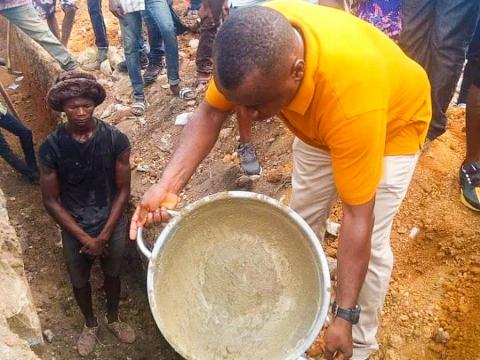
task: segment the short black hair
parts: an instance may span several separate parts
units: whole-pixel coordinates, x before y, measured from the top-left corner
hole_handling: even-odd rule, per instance
[[[276,10],[261,6],[254,6],[234,11],[220,28],[215,39],[213,55],[215,71],[220,85],[226,89],[233,90],[237,88],[248,73],[256,69],[266,76],[276,74],[277,70],[283,66],[286,55],[291,53],[295,38],[295,34],[292,27],[286,18]]]

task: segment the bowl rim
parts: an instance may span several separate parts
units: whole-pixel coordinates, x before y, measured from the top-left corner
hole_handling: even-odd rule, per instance
[[[289,207],[266,195],[244,191],[226,191],[210,195],[196,201],[186,206],[179,211],[177,216],[173,217],[162,230],[154,244],[147,270],[147,291],[150,308],[156,324],[158,328],[167,341],[174,349],[178,353],[187,360],[205,360],[194,357],[190,354],[174,339],[169,338],[168,334],[163,332],[163,322],[156,305],[154,288],[155,282],[155,270],[159,261],[161,253],[165,247],[170,237],[171,233],[184,216],[205,205],[216,201],[228,199],[251,200],[267,204],[276,208],[292,219],[306,235],[308,239],[320,272],[317,271],[318,277],[323,283],[323,289],[320,285],[320,291],[321,305],[311,330],[283,360],[296,360],[300,358],[312,344],[321,331],[326,320],[330,304],[330,296],[331,286],[330,275],[326,256],[321,246],[319,239],[311,228],[302,217]]]

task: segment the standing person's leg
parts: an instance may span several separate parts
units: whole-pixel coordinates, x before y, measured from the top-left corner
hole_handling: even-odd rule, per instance
[[[166,56],[167,70],[167,75],[171,90],[176,96],[179,92],[179,85],[180,81],[179,72],[179,62],[178,45],[176,36],[176,32],[170,8],[166,0],[146,0],[145,3],[147,12],[149,12],[149,16],[154,20],[161,34],[164,43]]]
[[[292,186],[292,198],[289,206],[298,213],[313,229],[322,242],[324,238],[326,229],[326,222],[331,210],[337,199],[337,194],[333,176],[332,163],[331,158],[328,152],[308,145],[297,138],[295,138],[293,145],[293,163]]]
[[[400,35],[399,45],[410,57],[421,65],[426,69],[430,56],[430,41],[434,20],[435,0],[402,0],[402,31]]]
[[[121,267],[127,241],[127,220],[125,216],[122,216],[115,228],[110,238],[108,245],[108,251],[107,255],[101,258],[101,264],[104,275],[104,286],[107,302],[106,325],[122,343],[133,343],[135,340],[135,332],[129,325],[119,319],[119,304],[121,287],[120,276]]]
[[[432,93],[432,119],[427,137],[432,140],[444,133],[446,129],[446,111],[452,98],[464,64],[467,50],[472,38],[478,19],[480,5],[479,1],[463,0],[437,0],[435,11],[435,21],[431,38],[431,55],[427,71],[431,83]]]
[[[474,35],[468,49],[467,58],[467,63],[464,69],[463,77],[460,92],[457,100],[457,104],[466,104],[467,100],[468,92],[480,67],[480,23],[478,23]]]
[[[28,178],[32,182],[38,181],[38,174],[35,180],[32,170],[18,157],[13,152],[10,147],[1,133],[0,134],[0,156],[12,167],[20,173]],[[1,120],[1,115],[0,118]]]
[[[241,112],[237,110],[237,118],[240,138],[240,142],[237,150],[240,160],[243,171],[248,175],[257,175],[261,173],[261,167],[258,161],[256,153],[256,149],[255,145],[251,143],[251,139],[252,123],[251,119],[246,116]]]
[[[145,23],[147,27],[148,33],[148,39],[150,47],[150,51],[148,55],[148,65],[145,71],[143,76],[145,84],[150,84],[154,82],[165,66],[165,54],[162,36],[155,22],[151,17],[147,10],[144,15]]]
[[[87,5],[92,27],[94,31],[95,37],[95,43],[98,50],[97,59],[100,63],[104,61],[107,57],[108,49],[109,45],[106,28],[102,11],[102,0],[87,0]]]
[[[199,14],[201,22],[200,25],[200,34],[196,57],[197,77],[197,81],[199,85],[206,84],[209,80],[212,72],[213,66],[212,56],[214,40],[219,26],[219,22],[215,22],[213,18],[204,12],[202,7]]]
[[[480,211],[480,86],[480,68],[478,68],[475,83],[476,84],[471,86],[467,99],[466,120],[466,134],[467,150],[466,157],[460,169],[461,200],[464,205],[473,210]]]
[[[41,46],[61,65],[64,70],[71,70],[78,67],[78,63],[73,58],[68,51],[52,33],[49,29],[47,23],[40,18],[32,4],[28,4],[22,6],[1,10],[0,14],[6,17],[10,22],[18,27]]]
[[[371,242],[371,254],[366,277],[359,295],[358,303],[362,309],[359,322],[353,326],[353,339],[354,345],[353,360],[365,360],[374,352],[378,350],[378,344],[376,338],[379,322],[379,318],[388,288],[393,266],[393,255],[390,244],[390,236],[393,220],[405,196],[412,177],[419,155],[409,155],[407,156],[384,156],[384,175],[377,189],[374,212],[375,219]]]
[[[0,116],[0,126],[18,137],[19,137],[27,166],[31,169],[32,172],[38,172],[37,162],[34,150],[33,143],[32,131],[24,125],[21,121],[11,114],[12,113],[7,112],[4,116]]]
[[[135,102],[132,106],[132,113],[137,116],[143,115],[145,111],[145,105],[144,86],[140,64],[140,44],[143,40],[142,35],[142,16],[140,11],[137,12],[127,13],[120,19],[120,23],[124,46],[124,52],[129,75],[133,89]]]
[[[66,48],[72,31],[76,13],[77,9],[78,9],[76,5],[76,0],[61,0],[61,4],[64,14],[64,18],[62,23],[61,40],[62,43]]]
[[[77,343],[77,350],[81,356],[85,356],[93,352],[96,342],[96,338],[98,331],[98,321],[93,312],[92,297],[92,292],[90,282],[90,274],[94,259],[88,255],[80,252],[82,244],[68,232],[62,230],[62,241],[64,257],[69,275],[71,280],[74,296],[85,320],[85,324],[79,337]]]

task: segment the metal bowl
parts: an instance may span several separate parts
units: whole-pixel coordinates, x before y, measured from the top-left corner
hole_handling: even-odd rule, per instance
[[[255,359],[296,360],[306,351],[320,331],[325,321],[329,303],[330,281],[326,259],[316,235],[300,216],[289,208],[266,196],[247,192],[225,192],[206,197],[186,207],[168,223],[158,238],[151,253],[145,247],[139,230],[138,247],[150,259],[147,278],[148,297],[152,313],[159,328],[166,339],[180,355],[189,360],[232,359],[238,360]]]

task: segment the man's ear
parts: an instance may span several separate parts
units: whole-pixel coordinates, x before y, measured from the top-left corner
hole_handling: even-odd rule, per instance
[[[299,82],[300,81],[303,79],[304,73],[304,68],[305,64],[303,59],[297,59],[293,65],[292,72],[292,76],[294,80]]]

